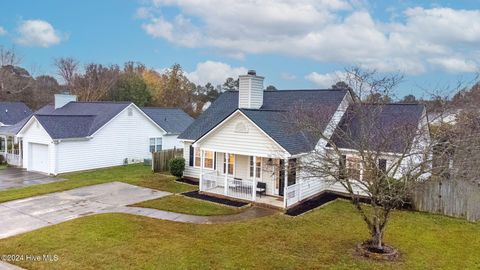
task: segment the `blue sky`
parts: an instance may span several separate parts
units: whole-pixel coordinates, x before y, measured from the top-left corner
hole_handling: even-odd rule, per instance
[[[23,58],[22,64],[36,75],[45,74],[54,75],[53,59],[59,57],[74,57],[84,63],[122,64],[126,61],[140,61],[153,68],[160,70],[177,63],[181,64],[192,80],[198,83],[209,81],[219,83],[229,76],[235,76],[249,69],[256,69],[258,74],[266,76],[266,84],[272,84],[281,89],[308,88],[323,88],[342,77],[345,66],[358,65],[385,73],[399,71],[406,74],[406,80],[400,87],[400,96],[411,93],[422,96],[422,88],[429,89],[456,85],[457,80],[470,80],[480,67],[480,0],[462,1],[435,1],[289,0],[237,1],[215,0],[149,0],[23,1],[0,2],[0,44],[7,47],[14,46]]]

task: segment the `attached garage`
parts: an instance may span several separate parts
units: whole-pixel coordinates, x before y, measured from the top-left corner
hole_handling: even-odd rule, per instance
[[[30,150],[28,161],[28,169],[32,171],[42,172],[45,173],[49,173],[49,166],[48,162],[49,158],[48,153],[48,145],[44,144],[33,143],[29,143],[29,152]]]

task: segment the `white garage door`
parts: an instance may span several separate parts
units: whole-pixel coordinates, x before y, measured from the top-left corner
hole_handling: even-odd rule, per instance
[[[48,145],[32,143],[30,143],[29,168],[29,170],[41,172],[48,173]]]

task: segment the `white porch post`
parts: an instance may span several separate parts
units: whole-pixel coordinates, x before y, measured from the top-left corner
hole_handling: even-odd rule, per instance
[[[228,195],[228,177],[229,161],[229,153],[224,153],[225,157],[225,171],[224,188],[224,195]]]
[[[252,191],[252,200],[255,201],[256,201],[256,188],[257,184],[256,175],[256,156],[253,156],[253,174]]]
[[[287,208],[287,196],[288,178],[289,171],[288,168],[289,162],[288,158],[285,158],[284,161],[284,193],[283,191],[284,197],[284,207]]]
[[[204,159],[204,151],[199,148],[198,150],[200,151],[200,174],[199,183],[200,191],[203,191],[203,175]]]

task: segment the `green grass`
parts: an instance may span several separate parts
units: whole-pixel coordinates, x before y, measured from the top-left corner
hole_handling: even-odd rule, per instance
[[[5,164],[0,164],[0,170],[7,168],[7,165]]]
[[[415,212],[398,211],[394,213],[386,235],[386,241],[400,250],[401,258],[399,262],[391,263],[370,261],[356,256],[353,250],[354,245],[368,237],[365,225],[349,202],[337,201],[316,210],[295,218],[279,215],[230,224],[199,225],[172,222],[125,214],[107,214],[85,217],[6,239],[0,240],[0,254],[56,254],[61,258],[56,263],[38,262],[20,262],[19,265],[30,269],[250,269],[453,269],[480,269],[480,224],[470,223],[462,220]]]
[[[0,202],[3,202],[18,199],[76,188],[79,187],[117,181],[123,182],[135,185],[177,193],[189,191],[197,189],[197,187],[190,185],[177,182],[173,176],[166,174],[153,174],[150,167],[139,164],[122,166],[83,172],[71,173],[57,176],[66,180],[47,184],[37,185],[22,188],[12,189],[0,192]]]
[[[218,215],[226,215],[235,214],[241,212],[243,208],[240,209],[238,208],[200,200],[191,198],[181,195],[173,195],[161,198],[147,201],[143,202],[133,205],[134,206],[157,209],[162,210],[195,215],[209,216]]]

